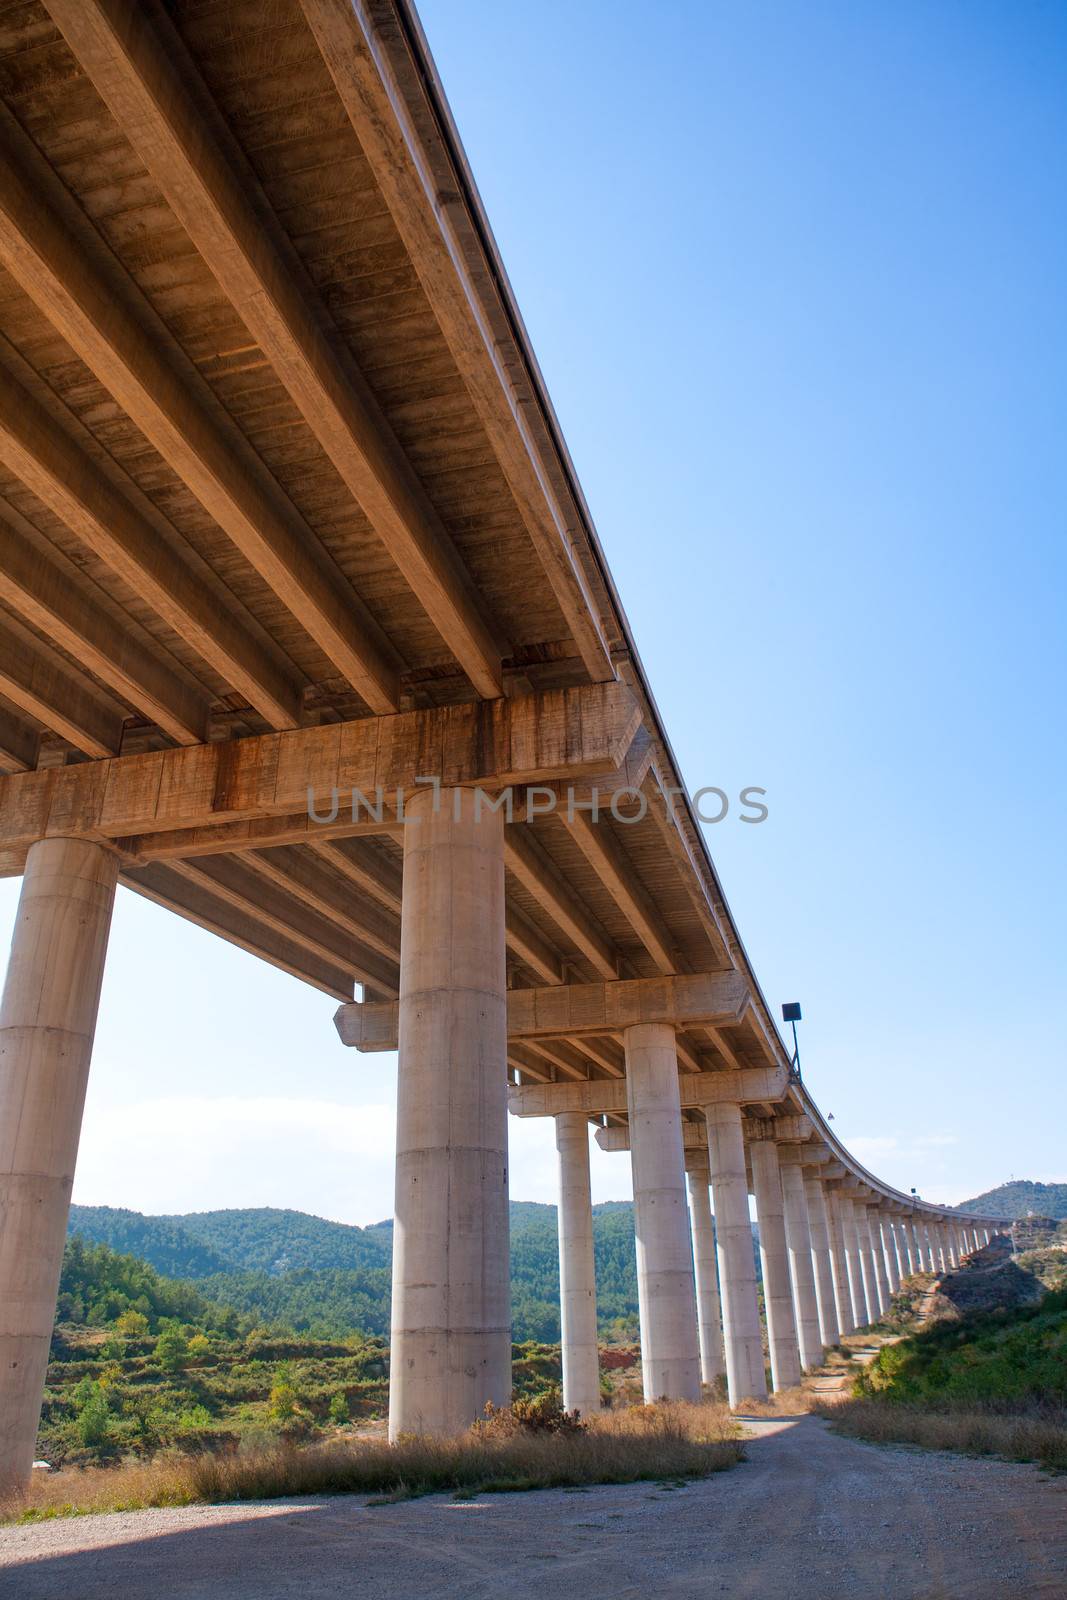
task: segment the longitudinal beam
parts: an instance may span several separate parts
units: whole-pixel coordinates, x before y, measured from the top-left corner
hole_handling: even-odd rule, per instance
[[[19,514],[7,504],[0,506],[0,540],[4,544],[0,566],[0,598],[27,621],[63,647],[74,659],[84,663],[98,678],[157,724],[180,744],[197,744],[206,738],[209,705],[206,697],[185,684],[173,659],[152,653],[131,631],[122,629],[67,574],[28,542],[21,531]],[[57,726],[54,717],[48,718],[49,726]]]
[[[286,889],[280,889],[276,882],[260,874],[245,861],[222,856],[202,863],[175,863],[172,870],[196,884],[206,886],[212,894],[266,928],[300,946],[319,961],[334,962],[362,984],[371,984],[377,991],[394,997],[399,991],[397,960],[385,958]]]
[[[508,872],[514,876],[567,938],[603,977],[615,978],[619,970],[619,957],[614,947],[534,838],[520,827],[511,827],[505,833],[505,864]]]
[[[0,844],[16,846],[55,832],[113,838],[306,813],[312,795],[318,816],[349,809],[354,791],[374,804],[379,791],[395,806],[398,789],[410,796],[430,776],[448,785],[481,786],[487,791],[572,771],[587,775],[615,769],[641,719],[629,689],[614,682],[491,701],[481,701],[99,761],[89,766],[17,774],[0,779]]]
[[[91,756],[106,757],[120,748],[124,715],[105,705],[86,680],[38,643],[35,637],[15,623],[0,619],[0,692],[16,706],[55,731],[77,749]]]
[[[575,808],[569,815],[566,809],[557,813],[588,862],[662,973],[670,974],[678,971],[679,961],[673,940],[651,897],[637,879],[634,870],[603,819],[593,820],[590,812]]]
[[[40,738],[38,732],[5,706],[0,703],[0,773],[14,773],[35,768],[38,755]]]
[[[207,884],[190,881],[168,866],[155,864],[121,873],[120,882],[146,898],[272,965],[342,1001],[350,999],[354,989],[354,974],[346,972],[337,957],[327,960],[314,954],[301,944],[267,926],[255,915],[239,909],[212,892]]]
[[[326,655],[376,712],[389,712],[398,704],[398,669],[391,649],[368,610],[162,323],[10,111],[0,105],[0,261],[111,394]]]
[[[592,680],[604,680],[615,675],[609,651],[563,507],[533,433],[508,355],[507,311],[497,303],[490,314],[483,296],[493,296],[494,262],[479,262],[480,287],[476,282],[457,228],[457,178],[434,125],[431,150],[411,119],[381,35],[365,0],[302,0],[304,12],[351,122],[494,449],[530,537]]]
[[[159,185],[179,220],[400,569],[406,581],[479,693],[490,698],[502,694],[501,651],[481,613],[472,586],[446,531],[363,378],[338,339],[326,339],[323,307],[313,305],[292,251],[255,180],[208,105],[203,87],[175,29],[152,0],[48,0],[48,8],[79,62]]]
[[[279,729],[298,726],[300,714],[299,688],[242,624],[234,609],[175,552],[160,531],[78,445],[70,435],[4,367],[0,365],[0,460],[82,541],[112,569],[230,685],[244,694],[270,725]]]
[[[512,990],[507,996],[508,1036],[512,1040],[562,1039],[615,1032],[639,1023],[668,1023],[680,1027],[704,1021],[739,1021],[750,999],[744,975],[732,972]],[[396,1049],[398,1024],[396,1007],[388,1003],[354,1004],[340,1009],[334,1020],[343,1043],[365,1051]]]

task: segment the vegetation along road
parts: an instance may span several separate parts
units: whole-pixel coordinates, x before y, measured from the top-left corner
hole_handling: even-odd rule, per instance
[[[1035,1467],[868,1444],[835,1435],[816,1416],[753,1421],[747,1461],[732,1471],[676,1488],[651,1484],[480,1497],[467,1502],[436,1497],[376,1507],[352,1497],[147,1511],[0,1528],[0,1598],[7,1599],[148,1600],[164,1593],[171,1600],[286,1600],[298,1596],[361,1596],[361,1600],[445,1593],[453,1600],[527,1596],[617,1600],[649,1596],[787,1597],[791,1600],[970,1600],[1060,1600],[1067,1591],[1067,1477],[1044,1478]]]

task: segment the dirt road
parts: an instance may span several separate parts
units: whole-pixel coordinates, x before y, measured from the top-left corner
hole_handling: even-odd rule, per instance
[[[1046,1479],[1031,1467],[865,1444],[833,1436],[818,1418],[753,1422],[748,1462],[727,1473],[677,1490],[649,1485],[489,1496],[463,1504],[440,1497],[376,1508],[349,1497],[122,1514],[0,1529],[0,1597],[8,1600],[281,1600],[406,1600],[417,1595],[469,1600],[535,1596],[539,1600],[644,1600],[648,1597],[750,1597],[761,1600],[1063,1600],[1067,1593],[1067,1479]]]

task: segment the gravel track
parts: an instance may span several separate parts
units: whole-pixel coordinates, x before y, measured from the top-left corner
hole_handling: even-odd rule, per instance
[[[441,1496],[376,1508],[355,1497],[312,1497],[281,1502],[144,1511],[0,1529],[0,1597],[8,1600],[277,1600],[358,1596],[360,1600],[402,1600],[421,1595],[461,1600],[535,1596],[540,1600],[625,1600],[722,1596],[770,1600],[1061,1600],[1067,1595],[1067,1479],[1045,1477],[1032,1467],[866,1443],[834,1436],[820,1418],[750,1421],[749,1459],[738,1468],[677,1490],[643,1485],[491,1496],[459,1504]]]

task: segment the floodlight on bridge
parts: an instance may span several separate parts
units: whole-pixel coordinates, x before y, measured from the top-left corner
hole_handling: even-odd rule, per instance
[[[782,1004],[782,1013],[783,1021],[788,1022],[792,1025],[794,1048],[790,1069],[792,1077],[799,1081],[801,1077],[799,1055],[799,1050],[796,1026],[797,1022],[803,1019],[800,1002],[790,1002]]]

